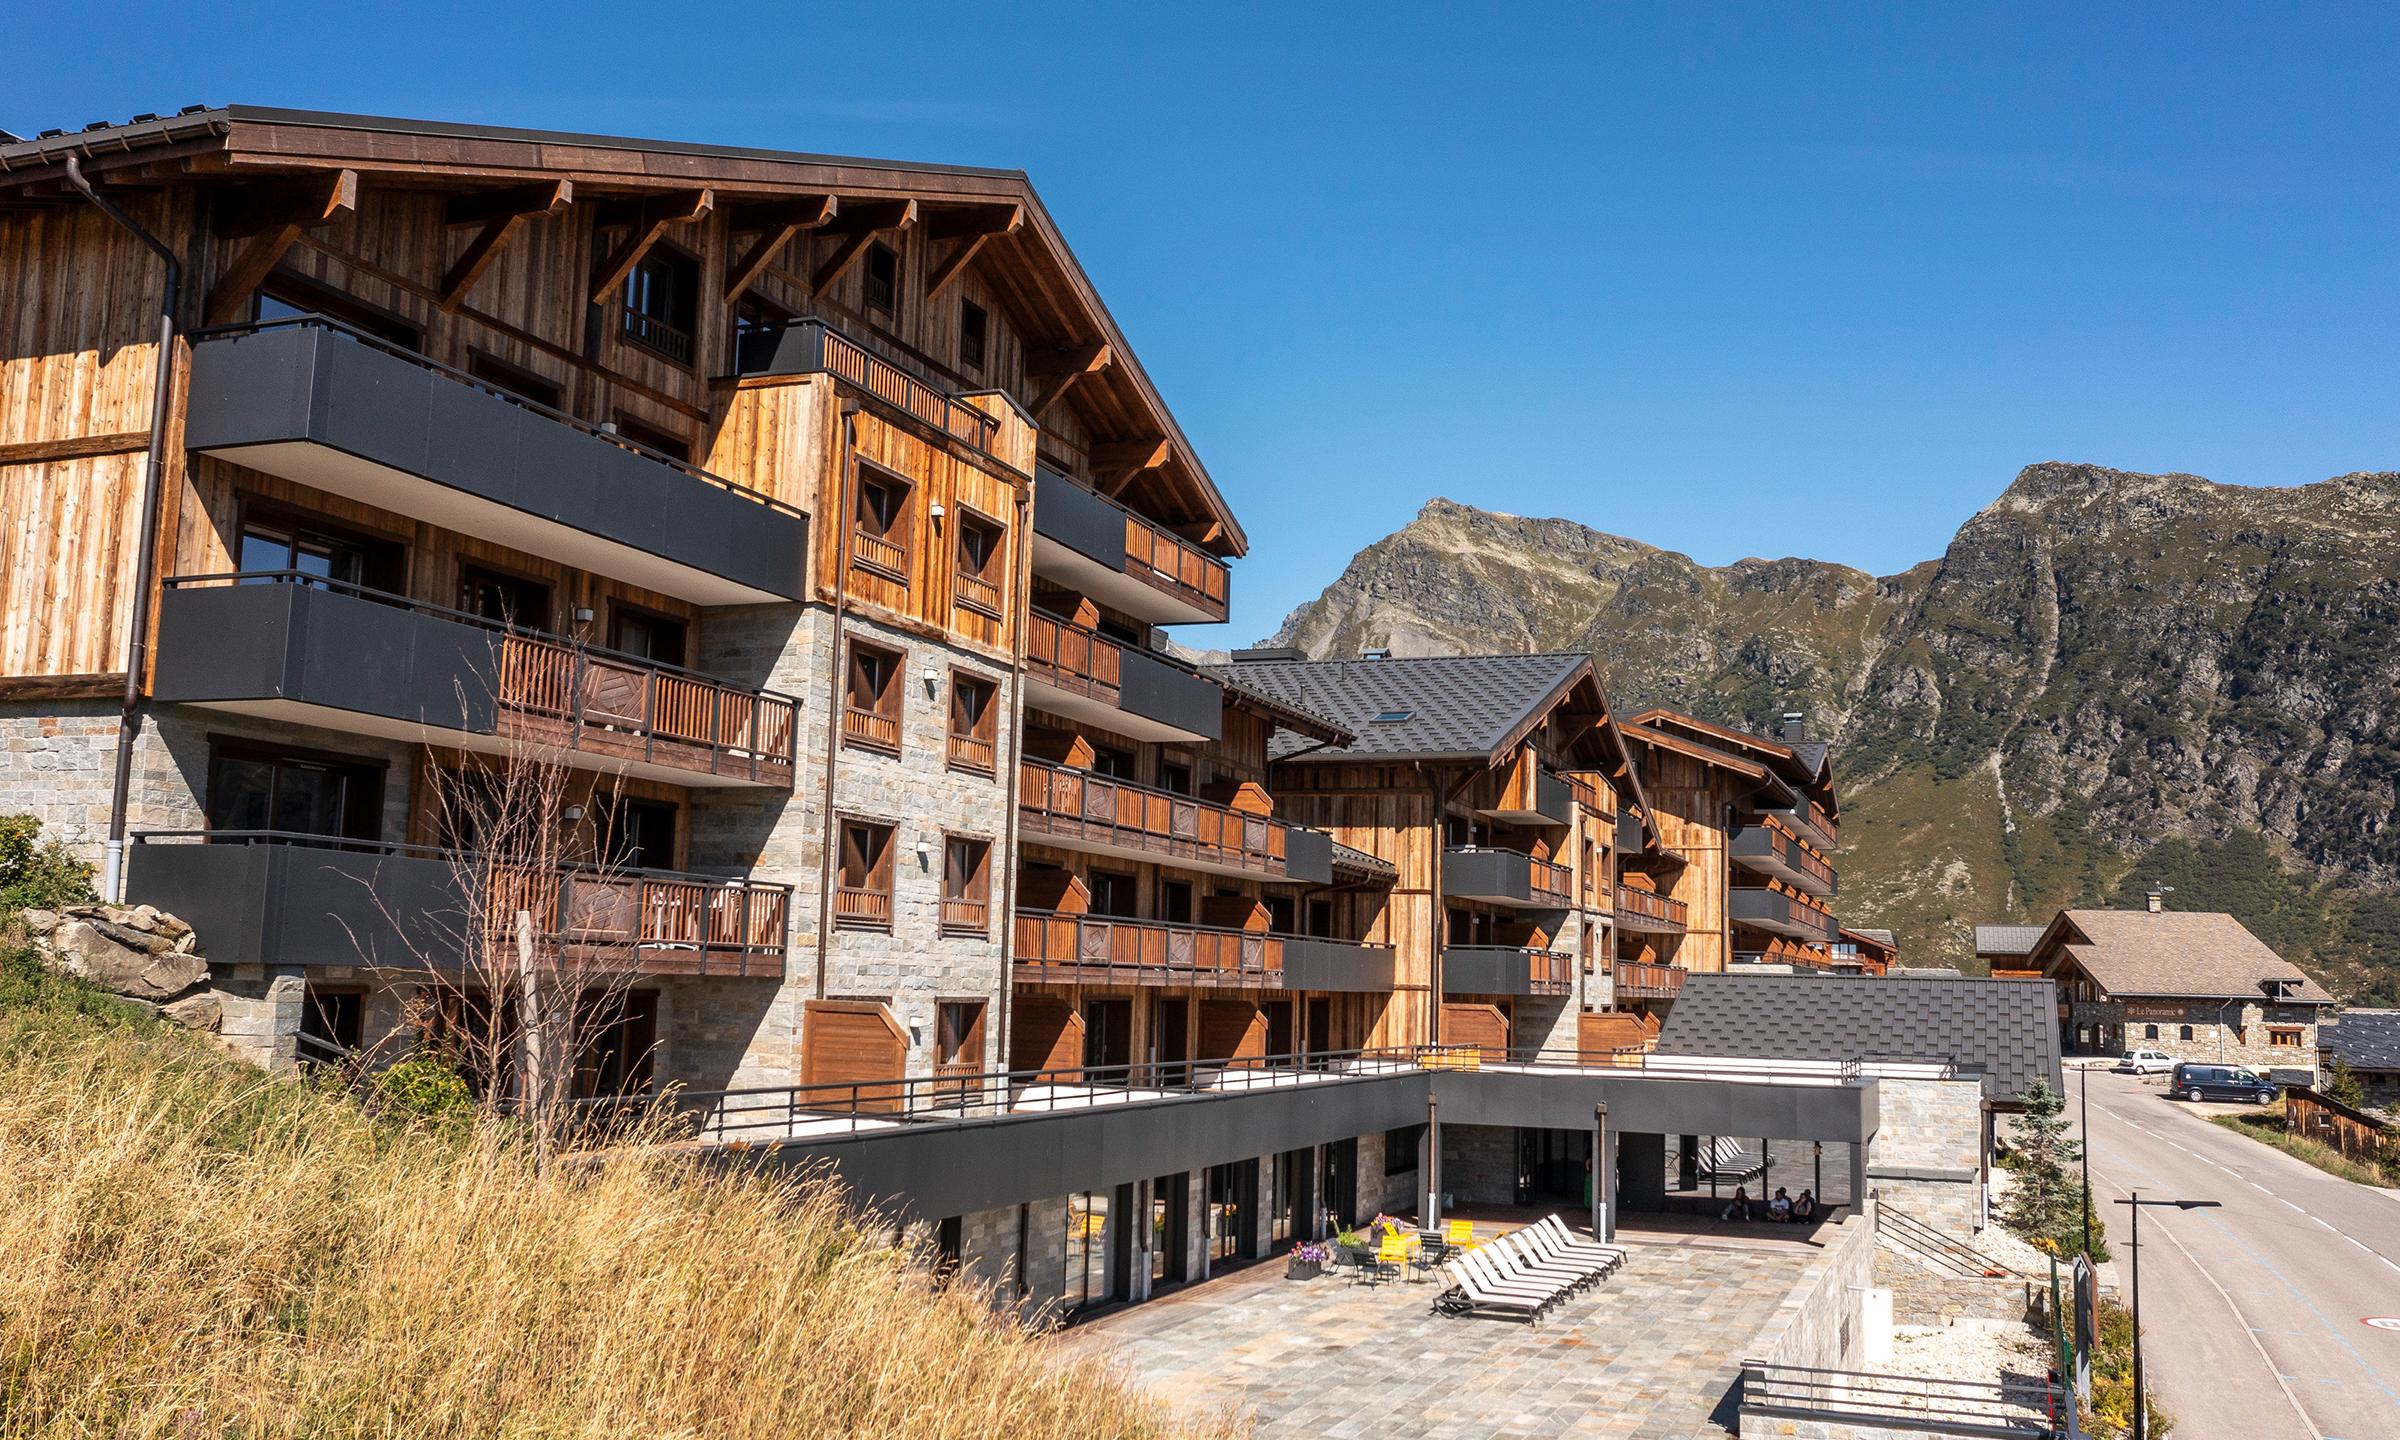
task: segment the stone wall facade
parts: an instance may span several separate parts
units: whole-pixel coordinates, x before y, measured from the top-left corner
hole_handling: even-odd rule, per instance
[[[1966,1239],[1982,1227],[1986,1216],[1983,1189],[1985,1146],[1981,1079],[1882,1079],[1877,1080],[1881,1123],[1867,1150],[1866,1172],[1869,1189],[1910,1217],[1947,1233]]]
[[[1750,1347],[1749,1356],[1766,1364],[1827,1369],[1858,1369],[1863,1353],[1862,1292],[1875,1283],[1875,1207],[1872,1201],[1861,1211],[1847,1216],[1834,1225],[1819,1257],[1809,1265]],[[1743,1434],[1786,1433],[1745,1427]]]
[[[42,822],[43,838],[61,841],[94,866],[101,862],[107,834],[120,706],[115,700],[81,700],[0,703],[0,815],[30,814]]]
[[[1441,1186],[1450,1204],[1515,1204],[1519,1163],[1517,1131],[1512,1127],[1444,1124],[1440,1129],[1443,1149]]]
[[[2319,1007],[2246,1002],[2193,1001],[2183,1007],[2183,1018],[2132,1018],[2132,1011],[2119,1028],[2123,1049],[2160,1049],[2180,1061],[2240,1065],[2260,1071],[2315,1069],[2319,1060],[2317,1051]],[[2272,1032],[2297,1032],[2298,1044],[2271,1044]]]

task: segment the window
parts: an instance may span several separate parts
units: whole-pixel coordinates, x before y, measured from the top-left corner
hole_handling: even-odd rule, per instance
[[[896,319],[899,290],[899,257],[895,251],[879,241],[869,246],[864,262],[865,302],[868,310],[889,319]]]
[[[319,315],[412,352],[421,348],[423,331],[403,317],[306,277],[279,272],[263,283],[257,293],[254,308],[255,318],[261,322],[312,314]]]
[[[603,794],[596,797],[596,855],[601,864],[618,869],[675,871],[678,810],[673,803]]]
[[[612,994],[594,991],[581,996],[576,1015],[579,1047],[572,1084],[573,1098],[588,1099],[641,1095],[650,1091],[657,1040],[657,994],[641,991]]]
[[[1093,758],[1090,768],[1092,774],[1115,780],[1132,781],[1135,775],[1136,758],[1133,752],[1113,747],[1095,745]]]
[[[1407,709],[1383,710],[1372,717],[1371,724],[1385,725],[1403,723],[1413,718],[1414,711]]]
[[[961,671],[952,670],[950,685],[950,714],[948,738],[948,763],[955,768],[988,775],[996,771],[996,686],[991,682]]]
[[[899,753],[902,706],[901,675],[905,664],[902,654],[852,640],[849,645],[843,724],[845,744],[892,754]]]
[[[2180,1040],[2189,1041],[2194,1039],[2194,1028],[2190,1025],[2182,1025],[2180,1029]]]
[[[836,901],[836,925],[846,928],[868,928],[888,931],[892,926],[894,830],[889,824],[863,820],[844,820],[841,827],[840,860]]]
[[[1420,1149],[1426,1126],[1421,1123],[1387,1130],[1384,1141],[1384,1172],[1387,1177],[1418,1172],[1421,1163]]]
[[[986,367],[988,348],[988,312],[972,300],[962,300],[960,310],[959,357],[961,368],[979,372]]]
[[[990,841],[981,839],[953,836],[945,838],[941,927],[944,933],[981,936],[989,933],[989,879]]]
[[[382,828],[383,767],[347,757],[224,742],[211,753],[207,817],[210,829],[229,831],[267,831],[358,840],[379,840]]]
[[[2269,1046],[2282,1048],[2299,1047],[2304,1043],[2302,1028],[2270,1026],[2267,1033]]]
[[[563,392],[561,385],[528,368],[512,363],[479,349],[470,349],[467,368],[471,375],[495,387],[554,410],[560,409]]]
[[[697,260],[668,245],[654,245],[625,278],[623,332],[628,339],[678,363],[689,363],[693,355],[693,333],[697,327],[699,268]]]
[[[963,512],[957,518],[956,603],[997,619],[1002,615],[1001,555],[1004,531],[1000,526],[977,515]]]
[[[1159,883],[1159,920],[1174,924],[1191,924],[1194,918],[1194,894],[1192,885],[1188,881],[1163,879]]]
[[[2144,1027],[2145,1031],[2144,1038],[2154,1040],[2159,1038],[2160,1034],[2158,1024],[2149,1024]]]
[[[1269,931],[1280,934],[1296,934],[1296,911],[1293,899],[1290,895],[1270,894],[1263,899],[1269,914]]]
[[[935,1061],[938,1066],[972,1072],[981,1069],[984,1059],[986,1002],[980,999],[940,1001],[937,1008],[936,1045]]]
[[[1162,760],[1159,769],[1158,788],[1177,794],[1189,796],[1194,793],[1192,767],[1186,762]]]
[[[1138,914],[1136,877],[1129,873],[1095,870],[1087,875],[1087,886],[1091,895],[1090,912],[1095,915],[1116,918],[1135,918]]]
[[[1310,898],[1307,908],[1306,934],[1318,938],[1334,938],[1334,927],[1333,923],[1334,907],[1331,898]]]
[[[391,591],[401,588],[405,570],[405,547],[398,542],[370,537],[316,520],[304,513],[267,505],[245,506],[235,549],[236,569],[247,574],[273,574],[298,578],[301,583],[341,585]]]
[[[687,651],[688,625],[682,620],[628,605],[618,604],[611,608],[608,639],[608,647],[621,653],[677,666],[684,664]]]
[[[674,460],[688,464],[691,460],[692,446],[687,438],[619,411],[612,423],[615,433],[626,440]]]
[[[1080,1192],[1069,1197],[1064,1238],[1064,1276],[1061,1302],[1064,1313],[1074,1314],[1107,1300],[1107,1262],[1111,1192]]]
[[[735,308],[732,342],[734,349],[734,369],[737,374],[763,369],[771,362],[779,333],[788,327],[795,317],[791,311],[755,295],[746,295]]]
[[[853,521],[852,563],[903,584],[907,583],[910,548],[908,501],[910,485],[904,478],[892,472],[861,465]]]
[[[324,987],[311,983],[305,986],[298,1058],[304,1066],[337,1061],[358,1051],[363,1045],[363,991],[354,987]]]
[[[462,567],[458,608],[488,621],[534,631],[548,630],[550,619],[550,586],[540,581],[478,566]]]

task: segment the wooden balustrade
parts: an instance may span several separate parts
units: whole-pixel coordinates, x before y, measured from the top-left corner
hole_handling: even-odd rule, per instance
[[[1678,966],[1626,961],[1616,961],[1612,970],[1613,992],[1618,998],[1671,999],[1679,993],[1686,971]]]
[[[986,774],[994,773],[996,766],[996,745],[993,740],[952,732],[947,737],[947,761],[953,766]]]
[[[697,876],[496,864],[487,871],[484,906],[487,942],[504,950],[513,943],[518,912],[531,916],[541,952],[553,963],[647,974],[774,977],[783,973],[790,887]]]
[[[1682,930],[1688,927],[1688,908],[1685,903],[1649,890],[1620,883],[1615,888],[1615,913],[1621,926],[1630,928]]]
[[[874,535],[854,527],[851,539],[851,550],[853,563],[904,584],[909,580],[909,552],[907,547],[882,536]]]
[[[1572,873],[1567,866],[1555,862],[1529,857],[1531,890],[1534,900],[1554,902],[1562,908],[1571,906],[1574,902],[1574,885]]]
[[[1125,520],[1126,567],[1129,574],[1161,590],[1187,600],[1211,612],[1217,620],[1226,617],[1229,572],[1222,561],[1146,519],[1127,510]]]
[[[1028,760],[1020,765],[1019,817],[1022,830],[1061,840],[1079,840],[1184,859],[1209,861],[1269,876],[1285,872],[1287,827],[1281,822],[1192,797]]]
[[[1559,995],[1568,993],[1572,987],[1574,957],[1566,950],[1534,949],[1527,952],[1531,975],[1531,993],[1538,995]]]
[[[890,928],[893,916],[893,896],[889,891],[841,884],[836,890],[835,915],[837,925],[858,928]]]
[[[1035,611],[1028,616],[1025,670],[1029,677],[1070,693],[1085,695],[1115,706],[1120,694],[1122,646],[1092,630]]]
[[[900,747],[900,723],[898,718],[851,705],[845,705],[842,720],[843,734],[848,743],[897,754]]]
[[[823,369],[881,401],[938,428],[957,439],[988,451],[999,423],[996,418],[954,399],[945,391],[905,371],[818,322],[823,335],[822,356]]]
[[[964,571],[954,573],[954,600],[961,605],[995,617],[1003,616],[1001,588],[998,584]]]
[[[1021,978],[1054,981],[1252,988],[1280,986],[1283,972],[1283,940],[1271,933],[1099,916],[1020,910],[1015,919],[1014,965]]]
[[[769,783],[790,785],[794,769],[796,702],[548,637],[509,630],[500,639],[497,699],[508,733],[534,742],[709,774],[742,774]]]
[[[989,930],[990,904],[988,900],[945,898],[941,902],[940,923],[942,930],[948,933],[982,934]]]

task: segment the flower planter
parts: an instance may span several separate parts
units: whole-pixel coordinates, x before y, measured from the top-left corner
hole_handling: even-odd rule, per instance
[[[1286,1279],[1297,1280],[1306,1280],[1316,1278],[1324,1272],[1324,1262],[1294,1258],[1287,1258]]]

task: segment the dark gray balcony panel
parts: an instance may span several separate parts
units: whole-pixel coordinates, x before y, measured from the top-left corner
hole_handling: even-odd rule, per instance
[[[1443,890],[1446,898],[1525,906],[1558,905],[1553,897],[1536,895],[1533,882],[1534,863],[1529,855],[1504,849],[1455,849],[1444,852]]]
[[[1390,947],[1327,939],[1291,937],[1283,940],[1284,986],[1290,990],[1351,993],[1383,993],[1391,991],[1394,981],[1394,953]]]
[[[1828,896],[1838,893],[1838,877],[1833,874],[1829,863],[1811,861],[1795,843],[1762,825],[1752,824],[1733,830],[1727,852],[1734,863],[1754,872],[1773,875],[1815,895]]]
[[[1286,831],[1285,878],[1298,883],[1328,885],[1333,882],[1333,840],[1327,832],[1293,826]]]
[[[1733,922],[1767,930],[1811,943],[1829,943],[1836,939],[1837,926],[1830,916],[1779,892],[1757,888],[1735,887],[1728,891],[1728,915]]]
[[[705,604],[755,603],[803,598],[806,589],[807,517],[708,480],[410,358],[318,323],[296,323],[202,337],[193,347],[186,444],[258,470]]]
[[[128,847],[128,897],[177,915],[193,926],[211,964],[344,965],[413,969],[461,964],[459,940],[471,911],[460,903],[454,867],[443,859],[277,843],[220,844],[152,842]]]
[[[476,734],[495,731],[496,634],[458,622],[301,584],[268,583],[170,587],[161,597],[154,695],[158,700],[189,703],[290,702]]]
[[[1630,808],[1620,810],[1616,820],[1614,845],[1621,852],[1630,853],[1641,849],[1643,843],[1642,826],[1639,814]]]
[[[1044,471],[1037,480],[1034,520],[1034,531],[1103,566],[1121,572],[1126,564],[1124,513],[1092,491],[1062,477]]]
[[[1442,957],[1444,995],[1532,995],[1537,993],[1533,982],[1536,965],[1564,959],[1541,951],[1504,946],[1447,946]],[[1562,972],[1561,984],[1571,983]]]
[[[1224,692],[1216,682],[1194,672],[1130,647],[1121,652],[1119,709],[1210,740],[1221,739]]]
[[[1572,824],[1574,817],[1574,793],[1563,778],[1544,769],[1536,774],[1535,805],[1537,813],[1556,824]]]

